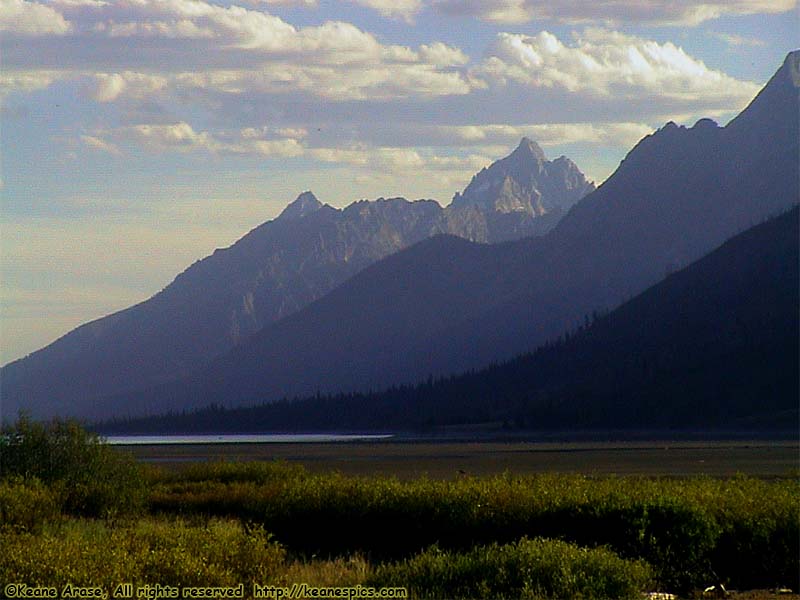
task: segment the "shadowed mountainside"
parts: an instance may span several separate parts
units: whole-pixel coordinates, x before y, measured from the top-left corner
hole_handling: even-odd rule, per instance
[[[800,160],[798,125],[798,63],[800,52],[789,54],[782,66],[751,104],[725,128],[705,118],[689,129],[670,123],[635,146],[612,176],[599,189],[576,204],[554,230],[543,237],[487,246],[448,236],[431,238],[374,264],[308,307],[266,328],[194,376],[179,383],[107,400],[98,414],[142,413],[195,407],[214,403],[231,406],[327,392],[374,389],[477,368],[524,353],[572,328],[593,311],[614,307],[662,279],[666,274],[703,256],[732,236],[797,203]]]
[[[798,208],[739,234],[705,257],[654,286],[607,315],[594,318],[573,333],[510,362],[466,375],[370,394],[354,394],[281,402],[227,411],[217,407],[182,415],[171,415],[104,425],[103,431],[133,433],[299,431],[428,429],[442,426],[494,422],[527,429],[626,428],[702,428],[795,429],[799,426],[796,399],[800,396],[799,305],[800,214]]]

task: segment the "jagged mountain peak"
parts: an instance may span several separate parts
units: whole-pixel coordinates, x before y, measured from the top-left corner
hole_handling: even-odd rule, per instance
[[[323,205],[311,191],[304,191],[280,213],[276,220],[288,220],[301,218],[320,209]]]
[[[798,123],[798,96],[800,85],[800,50],[795,50],[787,55],[781,66],[764,87],[741,113],[728,123],[726,129],[746,135],[765,126],[782,129],[786,138],[780,142],[790,142],[795,140]]]
[[[536,142],[527,137],[523,137],[516,149],[512,152],[511,156],[522,158],[526,158],[530,160],[545,161],[547,160],[545,153]]]
[[[290,316],[322,297],[374,262],[438,234],[449,234],[480,242],[498,242],[540,235],[553,228],[562,215],[554,211],[544,216],[488,204],[470,206],[465,210],[450,210],[429,199],[411,201],[396,197],[361,200],[341,209],[320,202],[311,191],[304,191],[276,217],[257,226],[229,248],[221,249],[188,268],[160,293],[142,303],[78,329],[32,356],[2,368],[0,379],[3,408],[12,413],[23,407],[40,416],[56,414],[91,415],[107,409],[98,405],[99,399],[122,394],[135,388],[161,384],[176,379],[241,345],[259,330]],[[538,158],[542,151],[532,142],[523,140],[515,158],[506,157],[499,184],[507,199],[526,193],[529,179],[538,177],[549,163]],[[560,167],[555,160],[551,170],[562,175],[551,180],[553,190],[568,187],[580,170]],[[60,374],[70,372],[66,380]]]
[[[667,178],[673,175],[663,170],[664,158],[669,155],[681,155],[685,157],[682,168],[689,169],[694,165],[703,165],[707,170],[713,167],[712,161],[725,161],[724,153],[719,149],[733,145],[749,148],[763,158],[770,155],[765,164],[785,164],[796,165],[800,160],[797,142],[800,135],[800,51],[794,51],[788,54],[781,66],[745,109],[723,127],[710,118],[701,118],[693,126],[688,127],[669,121],[650,135],[646,136],[629,151],[618,170],[625,177],[616,180],[617,184],[624,179],[632,186],[642,171]]]
[[[525,213],[535,218],[555,212],[563,213],[589,192],[593,191],[594,187],[571,161],[563,157],[549,162],[541,147],[529,138],[523,137],[514,151],[509,155],[493,163],[475,176],[463,192],[455,195],[451,206],[456,210],[467,207],[474,207],[486,213]]]

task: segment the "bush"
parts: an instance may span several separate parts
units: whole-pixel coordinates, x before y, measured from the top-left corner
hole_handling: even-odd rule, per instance
[[[175,586],[232,586],[273,581],[284,563],[285,553],[260,527],[245,527],[236,521],[212,520],[203,525],[192,525],[182,520],[163,520],[143,519],[113,526],[101,521],[67,520],[55,529],[45,529],[40,535],[22,534],[0,536],[0,582],[24,582],[29,585],[60,586],[70,583],[75,585],[102,586],[108,590],[122,581],[140,585],[148,583]]]
[[[37,479],[10,478],[4,481],[0,481],[0,532],[38,532],[46,523],[56,520],[60,517],[60,508],[57,500],[49,489]]]
[[[800,502],[800,483],[797,478],[772,484],[743,477],[737,477],[719,485],[724,489],[718,500],[718,517],[722,530],[717,543],[711,554],[712,564],[717,572],[725,574],[733,586],[743,589],[762,587],[796,587],[800,573]]]
[[[406,561],[380,567],[366,583],[375,587],[404,586],[409,587],[413,598],[639,598],[652,582],[649,566],[645,562],[624,560],[607,549],[587,549],[559,541],[539,539],[523,539],[513,544],[478,547],[466,553],[446,552],[434,547]]]
[[[164,481],[152,495],[153,506],[164,512],[236,516],[261,522],[290,550],[308,555],[346,555],[357,551],[377,560],[395,560],[413,555],[434,544],[446,551],[466,551],[476,545],[512,543],[524,536],[559,539],[585,546],[608,546],[624,558],[647,560],[662,587],[681,592],[709,585],[717,576],[734,587],[792,586],[797,579],[800,486],[796,480],[767,482],[747,477],[729,480],[697,479],[591,478],[567,475],[465,479],[450,482],[423,480],[402,483],[393,479],[344,477],[340,475],[277,474],[256,484],[252,476],[235,477],[236,464],[224,468],[227,483],[180,478]]]
[[[37,423],[23,416],[12,426],[4,427],[0,436],[0,462],[3,478],[14,477],[35,478],[50,486],[62,502],[64,511],[72,514],[95,517],[104,517],[136,513],[144,507],[147,495],[146,483],[141,471],[132,458],[104,444],[98,436],[88,432],[75,421],[54,420],[48,423]]]

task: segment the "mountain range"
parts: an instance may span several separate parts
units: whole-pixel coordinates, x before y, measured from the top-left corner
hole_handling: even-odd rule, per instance
[[[799,272],[800,228],[798,207],[738,235],[698,261],[673,274],[610,313],[593,316],[570,333],[512,361],[467,374],[369,394],[334,395],[227,410],[214,406],[186,413],[104,424],[100,429],[107,433],[201,433],[335,430],[354,431],[427,431],[453,426],[501,424],[507,429],[688,428],[797,430],[800,364],[800,281]]]
[[[128,412],[155,413],[207,405],[239,406],[297,396],[375,389],[475,369],[525,353],[581,323],[591,312],[612,308],[663,279],[665,275],[704,256],[732,236],[799,203],[800,137],[798,96],[800,52],[793,52],[748,107],[723,128],[705,118],[688,128],[669,123],[638,143],[604,184],[580,200],[556,226],[544,236],[488,245],[444,235],[427,239],[371,265],[304,309],[267,326],[187,379],[107,399],[93,410],[114,416]]]
[[[485,243],[543,234],[553,227],[572,205],[595,188],[566,156],[550,162],[536,143],[524,137],[512,154],[482,170],[445,209],[432,199],[412,202],[399,198],[358,201],[341,210],[322,203],[310,192],[304,192],[276,218],[252,230],[235,244],[193,264],[151,299],[80,327],[40,350],[0,370],[2,414],[9,417],[22,407],[35,415],[93,413],[93,405],[104,397],[158,384],[192,373],[213,358],[220,356],[265,326],[299,310],[371,264],[388,255],[437,234],[446,233]]]
[[[591,313],[613,308],[663,279],[668,274],[703,257],[736,234],[794,206],[800,199],[799,52],[793,52],[749,106],[723,128],[707,118],[686,129],[671,122],[638,143],[604,184],[583,197],[544,235],[489,245],[472,240],[493,241],[490,221],[516,217],[533,222],[557,208],[547,196],[544,183],[533,188],[524,177],[507,177],[526,155],[540,162],[536,147],[525,139],[510,157],[481,172],[437,219],[438,227],[402,249],[387,248],[384,255],[303,307],[267,324],[184,377],[155,385],[142,376],[140,389],[127,388],[150,359],[147,346],[134,345],[126,355],[112,344],[110,354],[96,353],[92,362],[70,357],[52,364],[47,356],[63,357],[64,345],[6,366],[0,374],[4,406],[22,406],[40,414],[58,413],[97,418],[190,409],[214,403],[228,407],[275,401],[281,398],[384,388],[478,368],[528,352],[582,323]],[[486,237],[442,235],[461,209],[486,213],[491,208],[484,230]],[[181,316],[191,322],[205,302],[200,290],[229,286],[237,275],[222,269],[213,272],[221,279],[190,288],[190,302],[181,306]],[[286,222],[300,228],[327,211],[306,195],[298,207],[289,207]],[[205,260],[254,249],[252,256],[262,256],[248,235],[236,245]],[[399,201],[354,204],[343,212],[369,213],[379,206],[400,206]],[[570,177],[548,177],[548,168],[539,168],[537,181],[571,181]],[[410,203],[417,211],[436,210],[436,204]],[[190,269],[175,281],[191,284]],[[105,375],[126,372],[125,382]],[[176,357],[190,349],[175,347]]]

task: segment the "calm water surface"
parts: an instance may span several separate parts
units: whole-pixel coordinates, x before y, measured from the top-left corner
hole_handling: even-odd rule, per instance
[[[375,441],[389,439],[395,436],[389,434],[377,435],[335,434],[229,434],[227,435],[123,435],[105,437],[106,442],[111,445],[165,445],[188,444],[250,444],[273,443],[335,443],[353,441]]]

